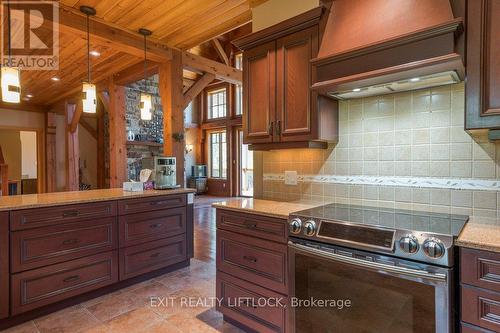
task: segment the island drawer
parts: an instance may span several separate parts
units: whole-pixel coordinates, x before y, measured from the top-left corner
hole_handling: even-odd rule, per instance
[[[124,200],[118,202],[118,209],[119,215],[131,214],[132,213],[149,212],[149,211],[165,209],[186,206],[186,194],[179,194],[175,195],[169,195],[143,198]]]
[[[96,220],[108,217],[116,216],[116,202],[95,202],[95,203],[68,205],[43,208],[28,209],[12,211],[10,217],[10,225],[12,231],[27,229],[72,222],[78,222],[84,220]]]
[[[218,230],[217,235],[217,268],[224,272],[238,277],[259,285],[285,294],[288,292],[287,285],[287,246],[283,244],[279,244],[226,231]]]
[[[467,284],[500,292],[500,254],[486,251],[461,248],[461,282]]]
[[[287,316],[287,311],[285,306],[288,301],[287,297],[266,289],[241,280],[222,272],[218,271],[216,280],[217,298],[221,301],[220,306],[217,306],[217,310],[231,319],[235,320],[244,325],[263,333],[272,332],[286,332]]]
[[[81,294],[109,285],[118,281],[118,262],[117,251],[112,251],[67,262],[12,275],[11,280],[11,294],[12,314],[15,315]]]
[[[282,243],[286,243],[287,239],[287,220],[284,219],[265,217],[257,215],[245,213],[239,213],[221,209],[217,209],[217,228],[235,232],[251,236],[278,242]]]
[[[500,293],[462,285],[461,290],[461,312],[463,321],[483,328],[492,330],[496,332],[500,332]]]
[[[120,249],[120,279],[123,280],[160,269],[183,261],[187,260],[187,249],[186,234],[176,236],[152,242],[126,248]]]
[[[57,225],[35,229],[31,229],[13,232],[11,234],[11,269],[14,273],[70,260],[102,252],[115,250],[118,246],[116,217],[104,218],[104,219]]]
[[[186,207],[179,207],[170,209],[125,215],[119,217],[120,247],[126,247],[173,236],[186,233]]]

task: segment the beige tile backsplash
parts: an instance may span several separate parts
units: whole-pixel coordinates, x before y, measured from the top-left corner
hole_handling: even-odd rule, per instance
[[[471,182],[483,180],[500,180],[500,145],[489,142],[485,136],[471,137],[464,129],[464,84],[456,84],[431,89],[344,101],[340,102],[339,127],[339,142],[325,150],[304,149],[296,150],[282,150],[255,153],[257,184],[256,197],[285,201],[302,200],[372,205],[408,209],[415,209],[493,217],[500,217],[500,195],[494,190],[475,191],[444,188],[422,188],[406,186],[385,186],[301,181],[297,186],[284,185],[283,180],[272,180],[266,175],[281,175],[286,170],[295,170],[300,175],[370,176],[450,179],[448,180],[467,179]]]

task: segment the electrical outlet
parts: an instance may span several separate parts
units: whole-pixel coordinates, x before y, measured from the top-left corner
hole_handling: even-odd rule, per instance
[[[297,171],[285,171],[285,184],[288,185],[297,185]]]

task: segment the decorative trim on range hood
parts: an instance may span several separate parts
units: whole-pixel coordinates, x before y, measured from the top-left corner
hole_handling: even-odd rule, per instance
[[[330,96],[357,88],[373,86],[406,80],[412,78],[447,72],[455,72],[460,81],[464,79],[465,71],[461,53],[460,38],[458,38],[463,31],[463,18],[451,18],[445,22],[426,27],[413,31],[399,34],[395,37],[385,39],[336,53],[328,54],[328,48],[332,47],[332,39],[339,39],[338,33],[333,31],[335,20],[356,21],[358,25],[351,28],[361,31],[373,28],[382,29],[386,28],[380,19],[378,27],[368,27],[366,23],[344,13],[342,17],[335,16],[334,7],[329,13],[328,23],[333,25],[325,30],[320,58],[312,59],[312,63],[315,74],[315,80],[311,88],[319,93]],[[405,12],[404,14],[410,21],[415,14]],[[448,17],[448,13],[442,13],[441,20]],[[365,0],[356,0],[357,6]],[[328,31],[333,32],[335,36],[328,36]],[[363,10],[358,8],[354,12]]]

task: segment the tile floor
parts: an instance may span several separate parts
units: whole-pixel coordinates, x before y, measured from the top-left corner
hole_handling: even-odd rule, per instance
[[[4,333],[69,333],[113,333],[117,332],[124,333],[156,332],[169,333],[187,333],[244,332],[222,320],[222,315],[215,310],[211,303],[215,294],[215,210],[208,205],[196,205],[195,212],[195,257],[191,262],[191,266],[129,287],[48,315],[9,329]],[[183,301],[191,301],[197,303],[199,297],[205,304],[196,304],[192,307],[187,306]],[[170,297],[174,299],[173,303],[169,302]],[[203,203],[204,198],[198,200]]]

